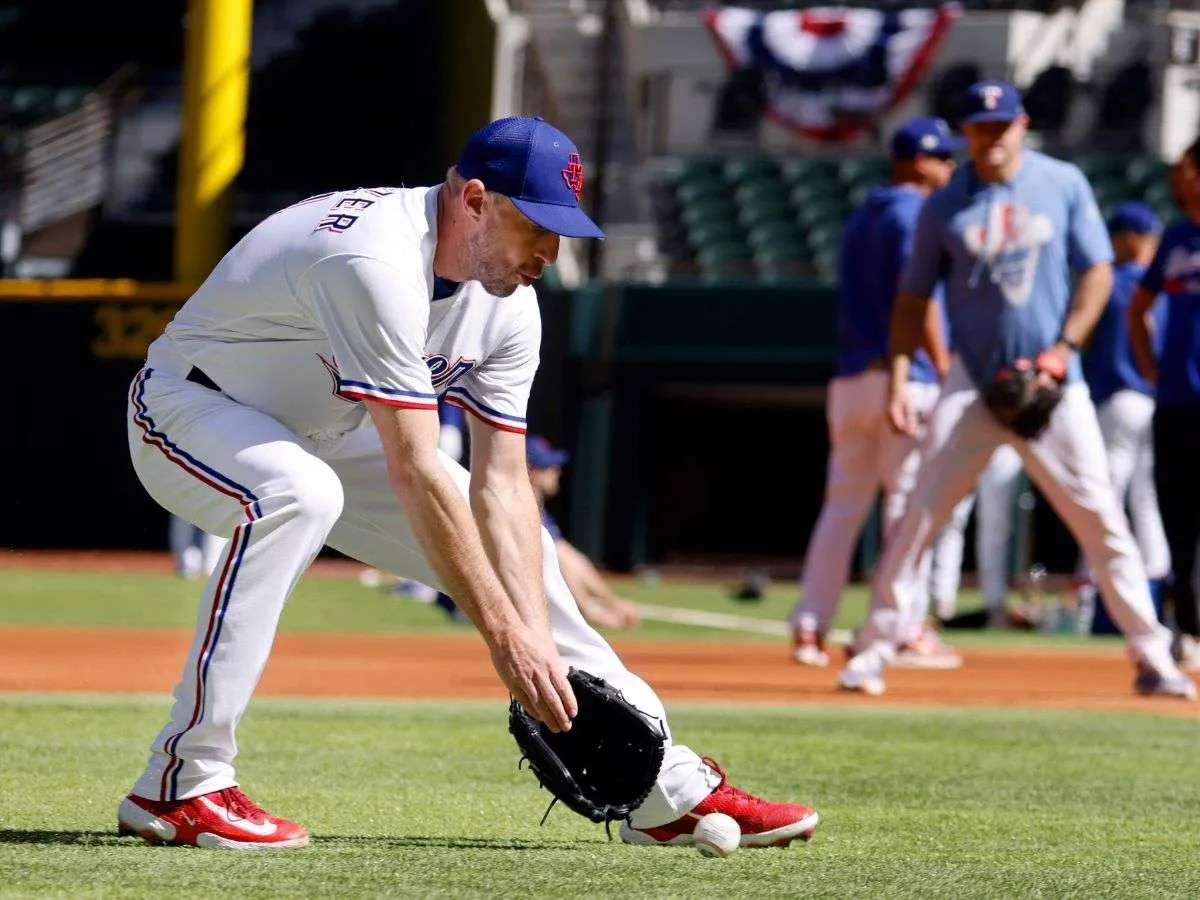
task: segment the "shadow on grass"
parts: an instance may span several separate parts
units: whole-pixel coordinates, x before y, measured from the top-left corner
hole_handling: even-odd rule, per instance
[[[104,831],[0,830],[0,845],[9,844],[85,845],[106,844],[116,844],[120,840],[114,831]]]
[[[346,845],[363,848],[387,849],[410,848],[497,850],[501,851],[560,850],[579,849],[580,841],[430,836],[400,836],[325,835],[313,837],[313,848],[332,848]],[[140,839],[122,838],[112,831],[0,830],[0,845],[14,844],[61,845],[93,846],[97,845],[146,847]]]
[[[538,850],[578,850],[582,843],[577,840],[539,840],[533,839],[432,836],[421,836],[417,835],[403,836],[322,835],[314,837],[312,843],[314,847],[341,845],[372,847],[383,849],[411,848],[509,850],[521,851]]]

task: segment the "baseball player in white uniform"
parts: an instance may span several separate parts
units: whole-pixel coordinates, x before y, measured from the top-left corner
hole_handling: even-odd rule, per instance
[[[559,572],[552,545],[540,522],[526,466],[526,403],[539,356],[540,320],[533,283],[557,257],[560,235],[597,238],[603,234],[577,205],[585,172],[569,137],[541,119],[518,117],[491,122],[470,139],[444,184],[431,188],[349,190],[309,198],[261,222],[225,256],[152,347],[130,390],[129,435],[133,463],[141,481],[161,506],[230,541],[200,603],[196,630],[168,723],[151,745],[148,765],[118,809],[119,831],[153,841],[241,849],[298,847],[310,840],[304,827],[263,810],[237,788],[235,730],[267,660],[283,603],[310,562],[326,544],[368,565],[448,591],[481,632],[502,683],[531,713],[554,730],[568,729],[578,708],[565,673],[569,664],[607,679],[648,716],[664,718],[662,703],[583,619]],[[819,817],[805,806],[765,801],[732,787],[717,765],[672,742],[655,788],[620,831],[631,844],[690,844],[696,820],[708,812],[726,812],[742,825],[742,846],[777,844],[811,835]],[[471,414],[471,472],[437,450],[439,394]]]
[[[1129,345],[1127,317],[1131,299],[1155,253],[1163,224],[1154,211],[1145,204],[1130,201],[1116,208],[1107,222],[1115,254],[1113,291],[1083,357],[1083,367],[1105,444],[1111,479],[1119,501],[1128,503],[1130,522],[1140,550],[1153,593],[1161,595],[1162,583],[1171,570],[1171,559],[1155,486],[1152,425],[1155,411],[1154,390],[1138,370]],[[1166,303],[1155,306],[1156,334],[1162,334],[1165,320]]]
[[[916,477],[920,433],[901,435],[889,430],[883,415],[887,401],[887,330],[900,273],[909,250],[912,231],[919,210],[929,192],[945,184],[954,170],[954,153],[959,145],[942,119],[921,116],[903,123],[892,137],[893,176],[891,185],[876,188],[850,217],[843,234],[840,256],[837,374],[828,387],[829,459],[824,503],[807,549],[801,580],[803,594],[791,614],[794,660],[803,665],[826,666],[829,660],[823,643],[846,586],[852,555],[861,530],[881,489],[884,493],[883,517],[885,542],[902,513]],[[948,365],[940,315],[936,310],[927,323],[929,336],[925,343],[938,359],[919,352],[909,373],[914,401],[925,414],[933,408],[938,392],[938,365]]]
[[[1076,537],[1096,577],[1109,614],[1127,637],[1136,668],[1134,687],[1137,692],[1194,698],[1196,688],[1170,658],[1169,634],[1156,619],[1142,561],[1108,477],[1103,441],[1075,350],[1086,339],[1107,301],[1112,281],[1111,246],[1089,185],[1078,168],[1021,147],[1028,123],[1018,91],[1006,82],[980,82],[969,88],[963,126],[971,161],[922,207],[892,324],[892,379],[888,417],[898,432],[913,433],[917,414],[908,392],[909,363],[919,345],[934,286],[941,281],[956,352],[922,450],[917,485],[874,578],[875,610],[857,638],[852,657],[839,678],[841,688],[875,694],[884,692],[883,669],[894,655],[898,634],[914,606],[921,556],[1001,443],[1011,443],[1022,457],[1027,472]],[[1001,370],[1017,365],[1027,359],[1043,379],[1063,382],[1062,397],[1040,436],[1026,440],[1002,425],[980,398]],[[1073,292],[1069,270],[1079,273]]]

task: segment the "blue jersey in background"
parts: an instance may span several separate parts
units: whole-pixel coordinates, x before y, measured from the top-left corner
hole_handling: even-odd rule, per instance
[[[855,375],[875,364],[885,363],[889,357],[889,332],[891,315],[899,285],[900,276],[911,247],[913,232],[925,195],[913,186],[877,187],[852,214],[844,229],[839,262],[838,335],[837,375],[843,377]],[[936,372],[923,349],[912,360],[910,380],[936,382]]]
[[[1165,307],[1161,332],[1158,366],[1157,402],[1161,405],[1200,405],[1200,226],[1186,220],[1166,228],[1155,257],[1142,279],[1141,286],[1152,293],[1162,293],[1158,303]]]
[[[1127,261],[1114,267],[1114,280],[1112,294],[1095,329],[1083,358],[1084,375],[1094,403],[1100,405],[1120,390],[1129,389],[1151,396],[1154,392],[1152,386],[1143,378],[1134,361],[1128,335],[1127,316],[1131,298],[1147,268],[1136,261]],[[1166,304],[1158,302],[1153,309],[1157,323],[1155,331],[1156,337],[1161,337]]]
[[[989,385],[998,369],[1022,357],[1032,358],[1058,340],[1072,292],[1071,274],[1112,260],[1111,242],[1087,180],[1076,166],[1024,149],[1020,168],[1010,182],[988,183],[977,178],[970,164],[957,171],[946,188],[934,193],[922,208],[901,289],[928,297],[941,278],[945,305],[955,348],[977,387]],[[1078,359],[1072,359],[1067,380],[1078,381],[1082,375]]]

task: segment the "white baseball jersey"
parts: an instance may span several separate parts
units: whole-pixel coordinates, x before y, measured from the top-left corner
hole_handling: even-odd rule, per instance
[[[530,386],[539,361],[541,324],[534,289],[522,286],[505,299],[488,294],[478,282],[440,283],[454,292],[435,300],[434,260],[438,188],[394,189],[355,189],[312,197],[275,214],[253,229],[225,256],[150,349],[149,365],[161,354],[180,353],[238,402],[261,410],[302,436],[323,436],[347,431],[363,423],[365,397],[399,407],[435,409],[440,395],[497,428],[523,433]]]

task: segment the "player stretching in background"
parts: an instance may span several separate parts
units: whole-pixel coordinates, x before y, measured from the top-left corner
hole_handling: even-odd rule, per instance
[[[922,450],[920,473],[905,515],[888,544],[873,583],[876,608],[856,639],[855,654],[838,680],[842,688],[876,694],[884,691],[883,671],[894,655],[900,632],[916,604],[922,555],[1000,444],[1011,443],[1021,455],[1028,474],[1076,537],[1095,576],[1110,616],[1126,635],[1136,667],[1135,691],[1194,698],[1195,687],[1170,658],[1168,632],[1157,622],[1142,561],[1108,477],[1103,441],[1075,351],[1091,332],[1108,298],[1112,284],[1111,247],[1090,187],[1077,167],[1021,147],[1029,123],[1017,90],[1005,82],[980,82],[969,88],[963,126],[971,159],[922,209],[892,324],[892,395],[887,414],[894,428],[904,434],[916,433],[919,410],[909,391],[909,367],[921,342],[935,287],[940,278],[956,352]],[[1003,370],[1018,368],[1018,359],[1036,366],[1039,383],[1066,385],[1040,436],[1028,439],[1005,427],[981,397]],[[1072,295],[1070,270],[1079,275]]]
[[[1141,373],[1156,389],[1157,404],[1153,421],[1154,478],[1173,565],[1171,589],[1181,662],[1186,668],[1200,670],[1200,614],[1194,582],[1197,544],[1200,534],[1200,497],[1196,489],[1196,468],[1200,459],[1200,140],[1190,146],[1171,176],[1187,217],[1166,229],[1153,260],[1129,303],[1129,339]],[[1153,308],[1160,291],[1165,316],[1156,323]],[[1155,337],[1162,351],[1154,352]]]
[[[829,384],[827,406],[830,445],[824,504],[807,549],[802,578],[802,597],[791,614],[794,659],[803,665],[828,665],[824,641],[848,579],[852,552],[881,487],[884,492],[884,541],[904,511],[906,500],[916,478],[917,450],[925,417],[936,402],[939,375],[948,365],[939,309],[932,305],[925,323],[925,342],[936,358],[917,352],[908,373],[919,422],[912,434],[896,434],[886,425],[888,328],[901,270],[910,249],[912,232],[919,210],[930,192],[946,184],[954,169],[953,153],[959,146],[943,119],[924,117],[905,122],[891,138],[892,185],[875,189],[847,221],[841,246],[838,309],[838,375]],[[933,653],[947,652],[930,644]]]

